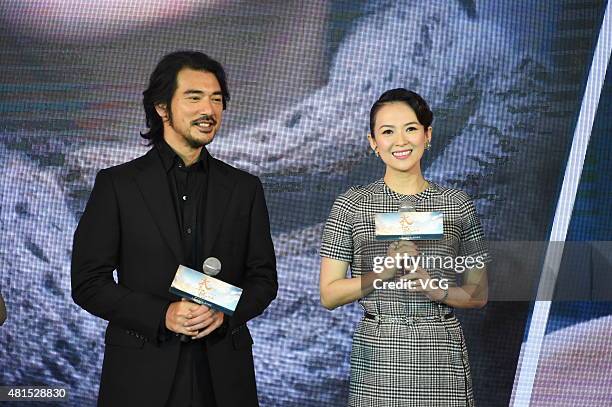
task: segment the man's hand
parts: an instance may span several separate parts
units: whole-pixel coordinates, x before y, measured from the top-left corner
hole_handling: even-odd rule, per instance
[[[212,312],[207,306],[197,304],[186,300],[179,301],[171,303],[167,311],[165,320],[166,328],[173,332],[194,337],[198,334],[197,329],[193,329],[193,324],[189,325],[188,322],[193,319],[202,317],[203,315]]]
[[[219,311],[215,311],[211,309],[210,311],[212,314],[207,318],[200,323],[193,327],[198,327],[199,333],[192,339],[200,339],[208,335],[223,324],[224,318],[224,313]],[[189,320],[190,323],[193,320]]]
[[[200,339],[219,327],[223,322],[223,313],[215,311],[204,305],[201,305],[185,300],[171,303],[167,310],[165,322],[166,326],[170,331],[190,336],[193,339]]]

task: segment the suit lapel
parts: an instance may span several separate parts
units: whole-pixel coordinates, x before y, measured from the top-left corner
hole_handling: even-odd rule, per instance
[[[233,181],[226,171],[216,159],[209,157],[209,171],[208,184],[206,200],[205,225],[204,244],[204,258],[211,256],[211,252],[215,239],[219,232],[223,218],[226,212],[228,205],[234,186]]]
[[[144,157],[139,166],[140,171],[135,176],[136,182],[147,206],[163,238],[168,245],[175,256],[178,263],[183,263],[183,253],[180,233],[170,190],[167,180],[167,176],[157,152],[153,147]]]

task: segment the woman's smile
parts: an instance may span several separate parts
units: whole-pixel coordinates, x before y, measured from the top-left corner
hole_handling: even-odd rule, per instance
[[[396,159],[403,160],[407,159],[412,154],[413,150],[414,149],[402,149],[404,150],[400,150],[392,152],[392,154]]]

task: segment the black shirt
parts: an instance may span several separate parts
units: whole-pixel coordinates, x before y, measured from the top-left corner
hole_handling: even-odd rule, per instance
[[[181,233],[181,239],[183,250],[183,265],[198,271],[202,271],[203,255],[204,223],[208,177],[208,164],[209,155],[206,149],[202,148],[198,161],[187,167],[182,160],[163,139],[156,146],[163,163],[173,200],[177,222]]]
[[[175,212],[175,218],[179,227],[183,252],[182,264],[198,271],[202,271],[203,255],[203,247],[206,195],[208,180],[208,159],[209,155],[206,149],[202,148],[200,155],[197,161],[190,166],[186,166],[182,160],[163,139],[155,145],[162,161],[171,194]],[[168,340],[172,332],[165,328],[165,318],[169,304],[164,309],[161,317],[159,331],[159,340],[163,341]]]
[[[206,205],[209,167],[209,154],[203,147],[197,161],[188,167],[182,160],[163,139],[156,146],[162,160],[173,200],[176,218],[181,234],[181,240],[183,251],[182,264],[198,271],[202,271],[205,209]],[[196,341],[192,341],[182,345],[168,405],[204,405],[211,406],[215,405],[207,358],[203,351],[204,347]],[[173,333],[165,328],[165,315],[168,308],[165,308],[159,331],[159,337],[161,341],[168,340]]]

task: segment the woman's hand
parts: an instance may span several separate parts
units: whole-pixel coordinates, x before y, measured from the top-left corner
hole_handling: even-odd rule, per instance
[[[390,280],[398,276],[402,276],[406,271],[410,269],[416,258],[419,254],[418,247],[414,242],[405,240],[397,241],[390,244],[387,251],[387,257],[390,257],[394,259],[392,267],[388,267],[384,266],[384,269],[379,276],[384,280]],[[404,259],[412,259],[412,262],[408,261],[408,264],[404,264]],[[400,262],[400,266],[398,269],[397,260],[399,256]]]
[[[413,271],[409,271],[408,273],[401,276],[399,280],[408,281],[412,281],[413,288],[408,289],[413,292],[422,292],[426,293],[430,289],[430,285],[429,281],[431,277],[427,271],[421,267],[417,267],[417,269]]]
[[[415,267],[416,259],[420,254],[417,245],[412,241],[403,240],[394,242],[390,245],[387,255],[394,257],[398,254],[402,260],[403,271],[400,268],[399,276],[399,280],[408,281],[412,281],[411,288],[407,289],[411,292],[417,292],[422,293],[430,299],[436,301],[442,299],[445,295],[444,290],[440,289],[437,284],[432,285],[431,280],[432,278],[428,271],[419,266]],[[405,254],[409,260],[408,264],[404,264]],[[384,273],[388,276],[392,271],[385,269]]]
[[[441,289],[438,284],[431,284],[432,277],[426,270],[418,266],[417,269],[401,276],[399,280],[408,281],[412,281],[412,288],[408,288],[409,291],[422,293],[430,299],[434,301],[439,301],[446,295],[445,290]]]

